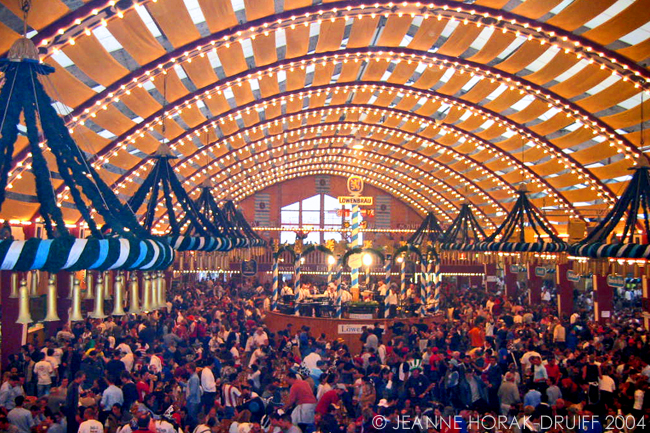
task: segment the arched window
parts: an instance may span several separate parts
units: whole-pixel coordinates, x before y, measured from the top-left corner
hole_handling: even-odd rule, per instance
[[[319,194],[288,205],[281,208],[281,227],[294,228],[297,230],[301,227],[306,230],[310,227],[323,229],[336,230],[334,231],[316,232],[316,231],[309,233],[304,243],[316,243],[321,244],[330,239],[337,241],[342,240],[341,231],[345,230],[343,226],[346,222],[351,223],[351,216],[346,213],[346,209],[344,205],[340,205],[337,198],[324,194]],[[296,238],[295,231],[282,231],[280,234],[280,242],[294,243]],[[349,206],[347,210],[349,214]]]

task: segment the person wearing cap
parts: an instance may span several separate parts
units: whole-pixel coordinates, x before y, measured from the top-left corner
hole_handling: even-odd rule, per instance
[[[413,402],[415,404],[422,404],[427,402],[429,392],[434,388],[434,383],[431,383],[427,377],[422,374],[422,368],[420,365],[416,365],[412,368],[410,377],[405,381],[405,388],[409,397]]]

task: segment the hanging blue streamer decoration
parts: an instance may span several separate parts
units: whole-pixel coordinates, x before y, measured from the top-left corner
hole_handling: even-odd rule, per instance
[[[173,262],[174,250],[163,241],[150,235],[138,222],[134,213],[120,202],[116,195],[103,181],[71,137],[63,120],[57,113],[40,80],[44,76],[54,72],[53,68],[38,61],[38,52],[30,40],[23,38],[14,43],[7,59],[0,60],[0,68],[5,78],[0,94],[0,202],[0,210],[5,200],[9,173],[12,169],[14,148],[20,132],[21,116],[25,127],[31,159],[31,172],[34,177],[39,210],[48,239],[30,239],[26,241],[0,240],[0,269],[17,271],[38,270],[57,272],[61,270],[107,269],[154,270],[165,269]],[[87,225],[92,236],[87,239],[75,239],[68,231],[51,182],[51,172],[43,152],[46,145],[56,162],[57,169],[76,208]],[[91,207],[102,217],[105,225],[100,229],[92,218]]]
[[[650,230],[650,165],[646,156],[641,154],[637,166],[630,168],[634,173],[627,187],[614,206],[596,227],[589,234],[585,239],[571,246],[570,255],[592,258],[617,258],[650,259],[650,244],[639,242],[643,240],[647,241]],[[623,230],[618,237],[615,232],[623,221]]]

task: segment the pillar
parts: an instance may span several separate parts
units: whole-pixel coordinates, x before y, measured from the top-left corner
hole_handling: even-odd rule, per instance
[[[573,283],[568,280],[567,273],[570,267],[566,264],[556,265],[556,282],[557,288],[558,310],[559,317],[565,316],[570,317],[573,312]]]
[[[25,331],[25,325],[17,324],[19,309],[19,298],[9,298],[11,291],[11,271],[0,271],[0,292],[2,313],[1,324],[2,332],[1,353],[2,357],[1,360],[3,372],[8,363],[8,358],[10,354],[17,353],[22,343],[23,335]]]
[[[642,292],[642,298],[643,322],[645,330],[650,330],[650,302],[648,282],[648,278],[645,274],[641,276]]]
[[[507,297],[512,299],[516,296],[517,290],[517,286],[518,272],[512,272],[512,265],[505,265],[505,292]]]
[[[496,281],[496,264],[489,263],[491,264],[484,264],[485,284],[486,291],[489,293],[493,293],[496,289],[497,286]]]
[[[529,298],[529,305],[539,305],[541,302],[541,291],[543,280],[541,276],[538,276],[536,271],[537,267],[535,261],[527,265],[527,283]]]
[[[594,309],[594,319],[600,323],[605,323],[611,321],[611,317],[613,309],[613,288],[608,285],[607,276],[594,274],[593,279]]]

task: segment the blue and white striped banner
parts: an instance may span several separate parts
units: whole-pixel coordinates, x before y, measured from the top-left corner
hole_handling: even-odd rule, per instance
[[[256,193],[254,201],[255,209],[254,216],[254,220],[258,227],[270,227],[270,194],[266,193]]]
[[[316,175],[315,178],[315,187],[316,193],[323,194],[329,194],[330,192],[330,176],[328,175]]]
[[[375,227],[379,229],[391,229],[391,209],[392,197],[387,195],[379,195],[375,197]]]

